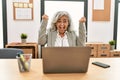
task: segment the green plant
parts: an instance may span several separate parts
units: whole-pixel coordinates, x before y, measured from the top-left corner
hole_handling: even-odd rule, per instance
[[[27,39],[28,36],[26,35],[28,34],[22,33],[21,34],[21,39]]]
[[[115,43],[116,45],[115,40],[112,40],[110,41],[109,42],[110,45],[115,45]]]

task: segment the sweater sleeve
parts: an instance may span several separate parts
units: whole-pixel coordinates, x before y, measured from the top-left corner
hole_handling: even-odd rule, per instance
[[[41,45],[45,45],[47,41],[47,37],[46,30],[48,21],[42,20],[39,31],[38,36],[38,44]]]
[[[79,36],[77,40],[78,46],[85,46],[86,38],[86,27],[84,23],[79,23]]]

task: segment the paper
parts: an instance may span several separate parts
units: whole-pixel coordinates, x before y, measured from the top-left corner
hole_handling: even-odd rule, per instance
[[[26,3],[24,3],[24,8],[28,8],[28,4]]]
[[[14,7],[18,7],[18,3],[14,3]]]
[[[29,6],[29,8],[33,8],[33,4],[30,3]]]
[[[23,4],[21,3],[20,2],[18,7],[21,8],[23,7]]]
[[[13,0],[13,2],[29,2],[29,0]]]
[[[32,19],[32,9],[30,8],[15,8],[16,12],[16,16],[15,14],[16,19]]]
[[[94,10],[104,10],[104,0],[94,0]]]

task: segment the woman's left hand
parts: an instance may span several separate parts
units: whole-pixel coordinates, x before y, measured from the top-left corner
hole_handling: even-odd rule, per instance
[[[84,17],[83,17],[78,21],[82,23],[86,22],[86,18]]]

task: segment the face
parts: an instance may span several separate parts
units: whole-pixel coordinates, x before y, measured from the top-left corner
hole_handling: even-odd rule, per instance
[[[57,30],[58,30],[60,34],[64,34],[67,29],[69,24],[68,17],[67,16],[63,16],[61,17],[60,17],[56,23]]]

